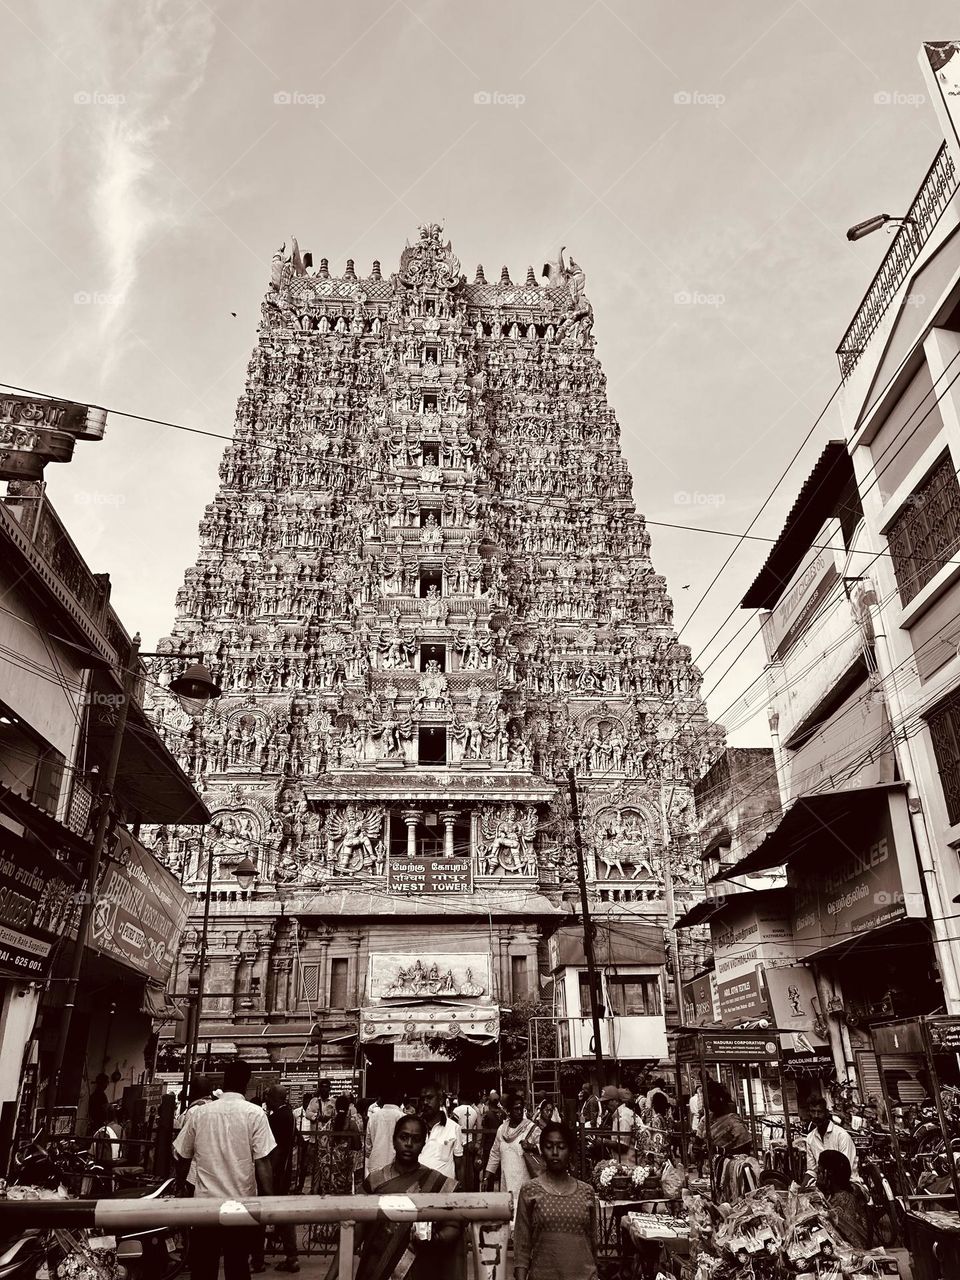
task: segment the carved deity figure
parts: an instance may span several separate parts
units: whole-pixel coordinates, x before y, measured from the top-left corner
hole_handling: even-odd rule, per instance
[[[536,863],[534,841],[538,825],[536,810],[530,805],[521,812],[513,805],[506,805],[499,808],[485,807],[480,813],[480,836],[479,854],[481,873],[485,875],[509,874],[520,875],[536,875]]]

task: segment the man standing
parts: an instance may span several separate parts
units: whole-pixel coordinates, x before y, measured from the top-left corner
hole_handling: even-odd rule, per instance
[[[427,1139],[420,1157],[420,1163],[450,1178],[456,1178],[456,1162],[463,1154],[463,1142],[460,1127],[441,1107],[441,1091],[435,1083],[427,1083],[421,1090],[420,1113],[427,1127]]]
[[[806,1137],[807,1159],[807,1176],[816,1179],[819,1157],[822,1151],[829,1150],[841,1152],[849,1160],[852,1176],[857,1177],[857,1154],[855,1145],[849,1134],[831,1119],[824,1098],[820,1095],[813,1095],[808,1099],[807,1106],[812,1128]]]
[[[480,1125],[482,1138],[480,1168],[485,1170],[499,1128],[505,1117],[505,1113],[501,1105],[499,1093],[492,1089],[488,1094],[485,1108],[481,1116]]]
[[[291,1186],[295,1129],[294,1115],[288,1101],[287,1089],[279,1085],[271,1085],[266,1093],[266,1108],[269,1125],[276,1144],[270,1156],[273,1175],[273,1193],[279,1195],[290,1194]],[[278,1224],[276,1233],[283,1247],[284,1259],[276,1264],[277,1271],[300,1272],[295,1224],[291,1223]],[[257,1246],[252,1250],[253,1263],[251,1270],[259,1272],[265,1269],[264,1250],[266,1229],[262,1227],[258,1229]]]
[[[477,1189],[475,1174],[480,1152],[480,1112],[477,1107],[466,1101],[455,1106],[451,1114],[460,1127],[463,1139],[464,1153],[458,1173],[458,1180],[461,1190],[472,1192]]]
[[[318,1093],[312,1100],[307,1112],[317,1129],[329,1129],[332,1124],[336,1109],[335,1101],[331,1095],[331,1082],[327,1077],[318,1081]]]
[[[304,1092],[300,1106],[294,1109],[293,1113],[296,1135],[296,1168],[294,1180],[294,1187],[297,1194],[302,1192],[305,1184],[312,1189],[315,1164],[316,1137],[314,1120],[316,1108],[312,1117],[310,1111],[314,1096],[311,1092]]]
[[[590,1081],[586,1081],[582,1084],[578,1100],[578,1117],[581,1127],[592,1129],[596,1128],[599,1120],[600,1112],[600,1103],[593,1091],[593,1087]]]
[[[364,1142],[365,1158],[365,1172],[367,1176],[384,1168],[391,1163],[394,1153],[393,1136],[396,1125],[403,1113],[399,1103],[399,1096],[392,1088],[386,1094],[384,1103],[374,1110],[372,1105],[368,1112],[366,1134]]]
[[[251,1066],[239,1058],[225,1067],[223,1095],[215,1101],[189,1111],[174,1145],[181,1181],[191,1160],[197,1196],[228,1200],[243,1200],[274,1193],[270,1154],[276,1145],[264,1110],[244,1098],[251,1077]],[[196,1227],[191,1230],[190,1263],[193,1280],[217,1280],[221,1255],[224,1262],[225,1280],[250,1280],[249,1255],[256,1246],[256,1227]]]

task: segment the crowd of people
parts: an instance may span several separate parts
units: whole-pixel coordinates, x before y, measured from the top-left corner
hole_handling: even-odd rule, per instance
[[[259,1104],[246,1100],[252,1070],[240,1060],[225,1069],[222,1090],[214,1090],[203,1076],[194,1078],[190,1104],[180,1115],[175,1143],[179,1193],[242,1200],[260,1194],[380,1195],[502,1190],[512,1193],[513,1217],[510,1227],[516,1280],[587,1280],[595,1274],[596,1189],[573,1173],[609,1159],[626,1166],[650,1163],[650,1152],[679,1163],[679,1108],[662,1080],[651,1080],[641,1089],[584,1083],[573,1108],[547,1096],[530,1100],[521,1090],[502,1096],[493,1089],[477,1100],[461,1100],[428,1081],[416,1098],[387,1093],[364,1105],[346,1093],[335,1097],[328,1079],[292,1107],[285,1088],[272,1084]],[[460,1226],[377,1222],[356,1237],[360,1256],[355,1280],[383,1280],[402,1275],[412,1280],[462,1280],[464,1249]],[[863,1192],[857,1180],[857,1148],[820,1097],[808,1102],[810,1129],[806,1143],[806,1185],[818,1188],[830,1206],[839,1233],[855,1248],[867,1248]],[[735,1199],[781,1176],[759,1168],[749,1129],[723,1084],[708,1078],[705,1091],[686,1099],[703,1161],[710,1153],[724,1197]],[[244,1280],[267,1267],[263,1229],[213,1228],[192,1231],[189,1256],[193,1280],[215,1280],[222,1255],[226,1280]],[[277,1229],[275,1270],[299,1271],[296,1229],[288,1225]],[[578,1146],[583,1164],[573,1165]]]

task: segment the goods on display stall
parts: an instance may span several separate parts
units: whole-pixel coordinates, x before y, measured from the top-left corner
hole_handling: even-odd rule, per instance
[[[713,1205],[703,1195],[684,1193],[690,1239],[690,1280],[788,1280],[870,1280],[899,1274],[896,1261],[881,1249],[865,1250],[852,1248],[835,1229],[829,1205],[819,1192],[794,1189],[786,1192],[765,1186],[749,1193],[734,1205]]]

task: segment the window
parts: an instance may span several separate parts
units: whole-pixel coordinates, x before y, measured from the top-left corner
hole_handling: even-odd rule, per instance
[[[924,482],[909,498],[904,509],[886,531],[895,574],[903,603],[908,604],[960,548],[960,486],[949,452],[938,463]]]
[[[656,977],[627,976],[627,977],[607,977],[607,987],[610,1011],[615,1016],[655,1016],[661,1013],[659,982]]]
[[[438,467],[440,462],[439,444],[435,443],[424,443],[421,448],[422,450],[422,465],[427,466]],[[428,399],[433,399],[432,409],[436,410],[436,395],[429,396],[424,395],[424,409],[430,411],[431,406],[427,404]]]
[[[335,958],[331,960],[330,981],[330,997],[329,1008],[334,1009],[344,1009],[348,1007],[348,980],[349,962],[347,958]]]
[[[956,690],[927,716],[949,820],[952,825],[960,823],[960,690]]]
[[[419,576],[419,594],[422,598],[432,594],[443,594],[443,577],[442,570],[432,570],[422,569]],[[431,592],[431,588],[435,588],[435,592]]]
[[[529,998],[528,965],[528,957],[513,955],[511,959],[511,983],[512,997],[515,1001]]]
[[[441,644],[420,644],[420,671],[426,671],[429,663],[435,661],[438,665],[439,671],[444,672],[446,668],[446,647]]]
[[[426,344],[424,351],[424,363],[434,365],[439,363],[439,349],[437,345],[433,344]]]
[[[422,396],[422,407],[424,413],[433,413],[437,412],[438,406],[438,392],[424,392]],[[424,464],[427,465],[427,453],[430,446],[425,446],[423,450],[424,458]],[[433,452],[436,453],[436,446],[432,446]],[[436,465],[436,459],[431,465]]]
[[[418,763],[422,765],[446,765],[447,759],[446,729],[441,727],[421,727],[418,732]]]
[[[440,508],[426,507],[422,507],[420,511],[419,521],[421,528],[431,524],[442,525],[442,516]]]
[[[51,746],[11,709],[0,702],[0,782],[15,793],[31,801],[53,815],[57,812],[66,758]]]
[[[302,966],[301,975],[300,1000],[312,1007],[316,1007],[320,999],[319,986],[319,964],[307,964]]]
[[[579,974],[579,989],[581,1017],[592,1017],[592,1003],[589,984],[589,974],[582,970]],[[605,1006],[601,1003],[598,1009],[598,1016],[603,1017],[605,1012]],[[601,980],[598,973],[598,984]]]
[[[418,827],[417,851],[419,856],[433,858],[442,857],[444,852],[444,846],[443,827],[440,822],[439,815],[435,812],[426,811],[422,822]]]

